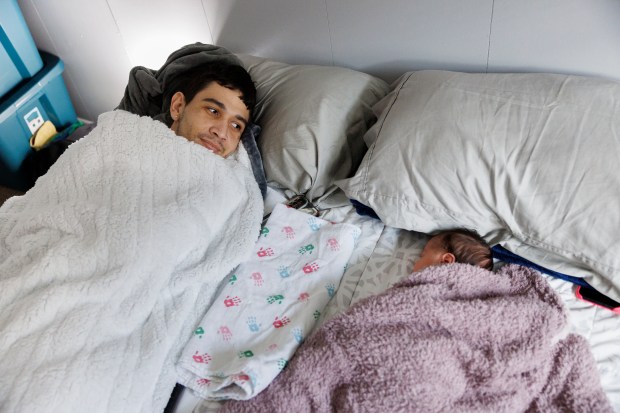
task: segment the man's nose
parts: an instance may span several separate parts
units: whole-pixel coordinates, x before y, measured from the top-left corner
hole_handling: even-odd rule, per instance
[[[212,126],[212,134],[217,137],[221,139],[227,139],[228,137],[228,129],[225,121],[216,121]]]

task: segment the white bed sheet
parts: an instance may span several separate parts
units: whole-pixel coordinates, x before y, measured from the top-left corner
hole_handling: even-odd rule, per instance
[[[377,220],[371,218],[359,216],[351,206],[331,209],[322,214],[323,218],[337,222],[350,222],[363,229],[359,244],[354,252],[336,293],[321,316],[317,326],[362,299],[379,293],[390,287],[411,273],[415,261],[419,256],[428,238],[426,235],[385,226]],[[604,309],[590,305],[577,299],[574,293],[574,285],[566,281],[541,274],[561,296],[569,311],[570,330],[586,337],[590,344],[599,369],[602,385],[615,411],[620,413],[620,316]],[[174,413],[207,413],[216,412],[220,406],[219,402],[207,402],[197,398],[185,390],[181,394]],[[277,197],[272,199],[277,202]]]

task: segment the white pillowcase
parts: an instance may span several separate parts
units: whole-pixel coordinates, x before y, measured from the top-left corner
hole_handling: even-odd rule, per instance
[[[313,201],[330,193],[337,189],[333,181],[354,175],[367,149],[362,136],[375,120],[372,106],[389,92],[389,86],[385,81],[364,73],[340,67],[309,65],[292,65],[247,55],[238,55],[256,84],[258,96],[254,121],[263,128],[258,141],[268,185],[304,194]]]
[[[454,227],[468,227],[476,230],[493,244],[498,243],[514,253],[547,268],[574,276],[583,277],[601,292],[620,301],[620,173],[616,170],[620,157],[620,83],[594,78],[546,74],[471,74],[441,71],[421,71],[406,73],[392,92],[376,105],[378,121],[364,137],[370,148],[354,177],[337,183],[348,196],[372,208],[387,225],[428,233]]]

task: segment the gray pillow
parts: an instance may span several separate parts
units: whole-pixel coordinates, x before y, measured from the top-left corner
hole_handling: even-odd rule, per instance
[[[514,253],[552,270],[587,279],[598,291],[620,300],[620,174],[616,171],[620,155],[620,83],[601,79],[549,74],[470,74],[440,71],[421,71],[404,74],[395,89],[376,106],[378,121],[364,137],[370,147],[354,177],[337,183],[348,196],[372,208],[385,223],[392,226],[429,233],[452,227],[463,226],[475,229],[491,243],[498,243]]]
[[[303,194],[313,201],[330,194],[338,188],[333,184],[335,180],[353,176],[367,149],[362,136],[375,120],[372,106],[389,92],[389,86],[382,80],[366,74],[341,67],[309,65],[292,65],[247,55],[238,55],[256,84],[258,97],[254,120],[262,129],[258,143],[267,180],[269,185]]]

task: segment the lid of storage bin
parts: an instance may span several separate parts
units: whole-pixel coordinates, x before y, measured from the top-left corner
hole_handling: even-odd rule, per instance
[[[57,56],[41,51],[40,54],[45,66],[26,83],[0,99],[0,122],[2,122],[8,117],[13,115],[19,108],[23,104],[29,101],[43,89],[45,88],[47,84],[61,74],[64,69],[64,63]]]
[[[3,96],[23,81],[35,75],[43,67],[43,63],[29,29],[18,5],[16,0],[2,0],[0,3],[0,68],[0,96]]]

